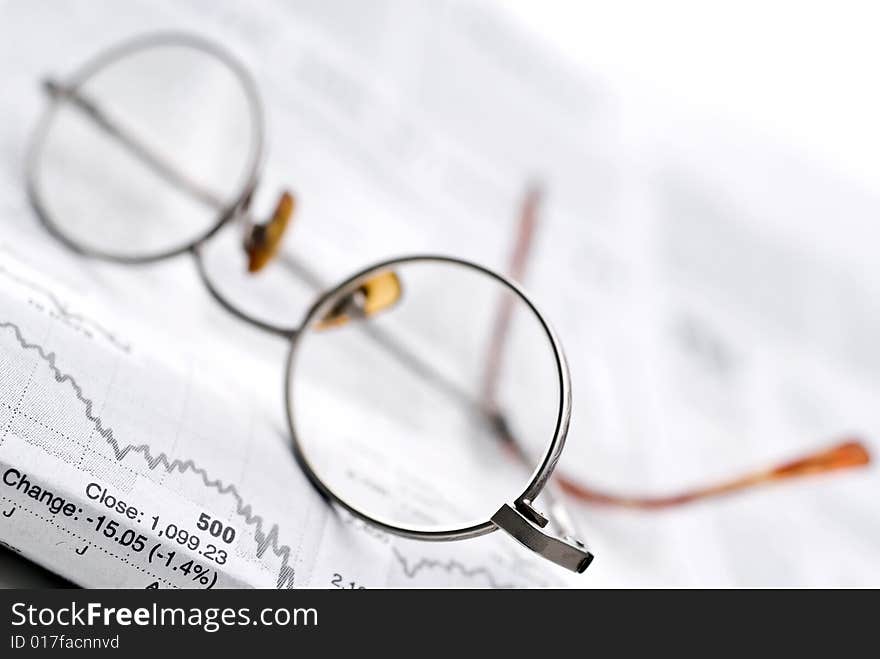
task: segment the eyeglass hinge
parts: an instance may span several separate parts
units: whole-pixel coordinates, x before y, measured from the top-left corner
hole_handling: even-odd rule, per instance
[[[510,535],[521,544],[545,558],[561,566],[578,573],[584,572],[593,560],[593,556],[582,542],[571,537],[558,538],[542,531],[531,521],[531,517],[524,514],[509,504],[503,504],[492,518],[492,522]],[[522,501],[517,504],[538,514],[530,505]]]
[[[514,505],[517,511],[538,526],[542,528],[546,527],[549,521],[545,515],[536,509],[535,509],[531,500],[529,499],[519,499],[514,502]]]

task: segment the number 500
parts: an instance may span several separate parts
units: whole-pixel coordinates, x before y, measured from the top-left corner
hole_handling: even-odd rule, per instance
[[[198,529],[209,532],[213,537],[219,538],[228,544],[231,544],[235,538],[236,532],[232,526],[224,525],[223,522],[217,519],[213,519],[206,513],[202,513],[199,517],[197,524]]]

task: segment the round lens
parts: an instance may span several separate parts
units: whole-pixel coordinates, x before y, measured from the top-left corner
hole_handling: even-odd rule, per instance
[[[184,249],[208,233],[239,199],[254,176],[258,165],[262,131],[259,107],[250,79],[234,61],[211,45],[189,37],[169,36],[137,41],[109,52],[91,63],[69,82],[53,81],[45,86],[54,100],[36,138],[31,163],[31,185],[40,214],[60,235],[80,249],[98,255],[139,260],[155,258]]]
[[[520,497],[543,471],[547,456],[561,447],[565,368],[545,323],[522,294],[494,275],[474,265],[438,258],[414,258],[393,262],[364,273],[333,291],[313,308],[293,347],[288,378],[288,412],[298,458],[326,490],[356,512],[388,525],[414,532],[451,533],[486,524],[501,505]]]

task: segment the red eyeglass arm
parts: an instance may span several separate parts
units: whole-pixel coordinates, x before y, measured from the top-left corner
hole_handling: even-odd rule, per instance
[[[684,491],[672,495],[650,496],[632,496],[605,492],[575,481],[562,474],[556,475],[556,481],[564,492],[579,500],[595,504],[637,509],[661,509],[730,494],[763,485],[795,478],[863,466],[870,463],[869,452],[859,440],[849,440],[836,445],[781,464],[773,468],[754,471],[729,480]]]
[[[672,495],[650,496],[615,494],[592,488],[557,472],[555,479],[563,491],[573,498],[594,504],[649,510],[666,508],[733,493],[758,486],[805,476],[830,472],[868,465],[871,458],[864,444],[857,439],[848,439],[836,445],[781,464],[773,468],[754,471],[733,479],[680,492]],[[508,268],[509,275],[516,280],[523,281],[534,235],[537,227],[537,210],[541,195],[540,189],[536,185],[527,191],[519,217],[515,242]],[[500,308],[493,330],[483,388],[484,400],[491,404],[494,398],[504,345],[510,321],[511,308],[506,304]]]

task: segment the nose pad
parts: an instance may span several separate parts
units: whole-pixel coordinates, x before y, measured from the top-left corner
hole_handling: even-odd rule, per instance
[[[399,276],[393,271],[389,270],[373,276],[366,280],[357,288],[340,299],[314,327],[318,331],[342,326],[354,319],[368,318],[390,308],[397,303],[402,296],[402,287]]]
[[[257,274],[277,254],[286,230],[291,221],[295,207],[295,201],[293,195],[285,190],[280,196],[272,216],[268,221],[262,224],[253,223],[244,242],[244,248],[248,258],[248,272]]]

